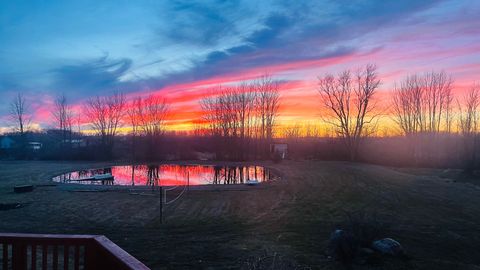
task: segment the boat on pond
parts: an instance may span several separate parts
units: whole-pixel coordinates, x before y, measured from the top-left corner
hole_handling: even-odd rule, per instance
[[[96,174],[90,177],[83,178],[77,179],[73,179],[69,181],[112,181],[114,180],[114,176],[110,173],[107,173],[103,174]]]
[[[249,186],[254,186],[260,184],[260,181],[256,179],[251,179],[249,180],[248,180],[244,183]]]

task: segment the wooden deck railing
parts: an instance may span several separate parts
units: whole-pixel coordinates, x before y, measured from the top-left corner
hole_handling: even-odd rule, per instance
[[[71,269],[78,270],[83,269],[87,270],[114,269],[122,270],[133,269],[150,269],[104,236],[92,235],[60,235],[26,234],[0,233],[0,269],[7,270],[7,269],[18,270],[31,269],[33,270],[40,269],[44,270],[49,269]]]

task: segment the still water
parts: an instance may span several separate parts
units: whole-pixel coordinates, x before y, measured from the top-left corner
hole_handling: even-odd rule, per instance
[[[259,182],[271,181],[276,177],[267,169],[260,166],[224,166],[202,165],[177,165],[165,164],[163,165],[140,165],[116,166],[94,169],[81,170],[67,173],[54,177],[52,181],[66,183],[106,185],[155,186],[199,185],[220,184],[242,184],[248,181],[256,180]]]

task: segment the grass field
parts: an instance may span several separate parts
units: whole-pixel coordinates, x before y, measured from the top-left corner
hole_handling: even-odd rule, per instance
[[[158,197],[134,195],[127,191],[95,192],[70,192],[59,186],[38,187],[32,193],[12,194],[12,186],[20,184],[49,184],[52,176],[66,171],[103,165],[96,163],[21,162],[0,162],[0,203],[18,202],[28,204],[22,208],[0,212],[0,232],[103,234],[153,269],[227,269],[248,268],[249,263],[265,255],[275,255],[277,259],[293,266],[307,266],[313,269],[343,269],[342,265],[328,261],[324,254],[330,233],[337,225],[343,226],[348,214],[374,216],[377,223],[382,224],[381,237],[393,237],[403,244],[411,259],[407,261],[389,258],[372,265],[354,266],[355,269],[480,269],[480,187],[469,183],[455,182],[426,173],[420,175],[378,166],[338,162],[286,161],[280,164],[264,163],[258,164],[273,167],[281,173],[282,180],[256,189],[220,190],[191,190],[177,202],[165,207],[164,224],[159,223]]]

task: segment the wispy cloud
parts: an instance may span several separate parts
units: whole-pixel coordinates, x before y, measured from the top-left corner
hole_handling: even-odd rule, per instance
[[[54,74],[54,80],[53,85],[55,89],[61,89],[75,95],[77,97],[81,96],[98,95],[105,94],[122,86],[122,77],[128,72],[132,65],[132,60],[127,58],[119,59],[109,59],[108,55],[97,59],[80,61],[77,63],[73,63],[61,66],[52,70]]]

